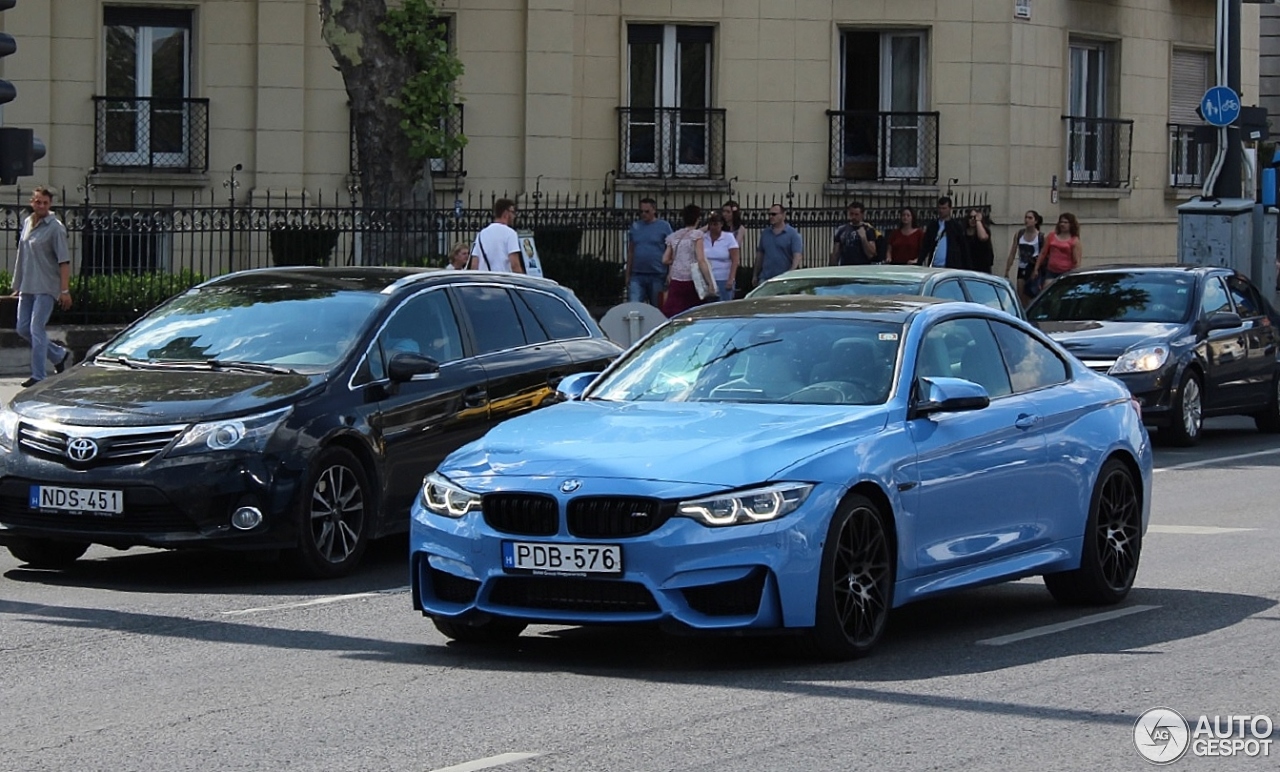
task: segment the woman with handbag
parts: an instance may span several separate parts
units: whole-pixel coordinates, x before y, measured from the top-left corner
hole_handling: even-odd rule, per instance
[[[684,227],[667,237],[663,263],[669,266],[669,276],[666,298],[661,309],[664,315],[670,318],[704,302],[718,300],[718,292],[710,267],[705,257],[703,232],[697,227],[702,211],[696,204],[689,204],[682,211],[682,220]]]

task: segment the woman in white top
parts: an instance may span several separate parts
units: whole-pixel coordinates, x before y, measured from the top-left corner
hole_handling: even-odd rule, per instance
[[[740,246],[734,234],[725,228],[725,218],[721,213],[713,212],[708,219],[708,229],[703,238],[703,252],[711,268],[713,277],[719,290],[719,299],[724,300],[734,299],[734,291],[735,279],[740,261]]]
[[[1029,303],[1036,293],[1028,285],[1034,267],[1044,244],[1044,236],[1040,229],[1043,221],[1041,215],[1036,210],[1028,210],[1024,216],[1024,228],[1018,231],[1009,252],[1004,273],[1007,277],[1016,257],[1018,262],[1016,284],[1020,299],[1024,307]]]

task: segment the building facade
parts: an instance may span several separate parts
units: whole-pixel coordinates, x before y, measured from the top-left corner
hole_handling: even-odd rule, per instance
[[[624,198],[650,191],[734,195],[794,192],[838,203],[877,192],[985,192],[1006,244],[1024,209],[1076,212],[1084,225],[1087,260],[1162,260],[1174,257],[1177,204],[1198,192],[1207,157],[1190,127],[1200,122],[1194,108],[1211,79],[1216,0],[450,0],[442,1],[452,44],[466,67],[458,91],[467,146],[457,157],[432,162],[437,189],[450,200],[459,192],[574,192],[607,190]],[[270,195],[320,196],[348,190],[353,164],[345,88],[321,33],[317,0],[23,0],[0,21],[18,40],[18,52],[0,61],[20,96],[3,110],[6,124],[33,127],[49,148],[31,184],[146,196],[209,188],[248,202]],[[1259,9],[1246,4],[1243,17],[1243,92],[1258,94]]]

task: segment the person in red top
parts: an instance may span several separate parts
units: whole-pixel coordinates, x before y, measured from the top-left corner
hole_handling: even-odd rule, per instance
[[[1041,291],[1063,274],[1080,266],[1082,261],[1082,249],[1078,219],[1073,214],[1064,212],[1059,217],[1054,231],[1047,238],[1032,272],[1032,283],[1039,285]],[[1044,282],[1039,281],[1043,276]]]
[[[900,227],[892,231],[888,237],[887,262],[897,264],[915,264],[919,262],[920,251],[923,243],[924,229],[917,227],[914,209],[904,206],[900,211]]]

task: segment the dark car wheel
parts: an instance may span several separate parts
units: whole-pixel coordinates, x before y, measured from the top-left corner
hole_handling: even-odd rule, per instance
[[[1268,433],[1280,433],[1280,374],[1273,379],[1268,405],[1266,409],[1253,415],[1257,429],[1261,432]]]
[[[1203,391],[1201,379],[1193,370],[1188,369],[1182,377],[1172,407],[1169,426],[1165,431],[1172,444],[1185,447],[1196,445],[1200,441],[1203,419]]]
[[[1141,549],[1141,507],[1134,477],[1128,467],[1118,459],[1110,459],[1103,467],[1092,495],[1082,549],[1081,564],[1077,570],[1045,575],[1044,580],[1049,592],[1060,602],[1073,605],[1101,605],[1118,603],[1127,595],[1135,580]]]
[[[807,648],[814,654],[829,659],[851,659],[867,655],[883,635],[892,601],[894,555],[884,516],[871,501],[861,496],[852,496],[838,508],[829,525],[823,552],[818,585],[815,626],[809,635]]]
[[[86,542],[36,538],[24,538],[8,543],[9,552],[18,560],[32,567],[50,569],[59,569],[68,567],[81,557],[87,550],[90,545]]]
[[[328,448],[317,457],[301,500],[299,545],[292,553],[296,565],[305,575],[315,578],[327,578],[345,575],[357,565],[367,545],[373,513],[370,490],[363,467],[352,453],[342,448]]]
[[[471,625],[444,619],[433,618],[433,623],[439,632],[451,639],[465,644],[494,645],[508,643],[516,640],[528,624],[514,620],[492,618],[480,624]]]

